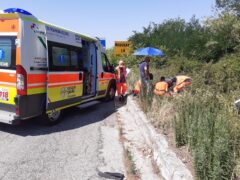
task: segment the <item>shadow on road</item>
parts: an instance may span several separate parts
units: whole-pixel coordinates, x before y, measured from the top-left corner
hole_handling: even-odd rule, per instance
[[[124,98],[120,100],[117,96],[115,99],[115,108],[117,109],[121,108],[121,107],[126,105],[127,104],[127,100],[129,95],[127,94]]]
[[[95,101],[90,103],[81,105],[77,107],[70,108],[63,111],[62,117],[62,121],[58,124],[54,126],[45,126],[38,122],[36,118],[25,121],[19,125],[15,126],[0,123],[0,131],[1,131],[22,136],[35,136],[51,134],[52,133],[66,131],[79,128],[91,124],[99,122],[103,120],[115,112],[115,107],[114,102],[101,102]]]

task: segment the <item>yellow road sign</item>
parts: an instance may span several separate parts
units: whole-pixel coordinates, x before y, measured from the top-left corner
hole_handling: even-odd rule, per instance
[[[115,56],[119,56],[124,55],[128,56],[130,52],[130,42],[128,41],[115,41],[114,54]]]

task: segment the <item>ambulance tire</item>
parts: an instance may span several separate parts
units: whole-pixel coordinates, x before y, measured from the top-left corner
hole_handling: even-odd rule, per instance
[[[107,101],[111,101],[115,99],[116,87],[117,86],[113,83],[111,83],[108,89],[106,96],[104,100]]]
[[[45,125],[53,126],[54,125],[58,124],[61,120],[61,111],[59,110],[57,111],[55,110],[50,113],[45,113],[43,116],[43,120]]]

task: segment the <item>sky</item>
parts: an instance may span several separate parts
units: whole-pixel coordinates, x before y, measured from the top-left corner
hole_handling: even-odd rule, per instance
[[[143,28],[148,26],[152,22],[159,24],[168,19],[174,19],[179,17],[189,21],[194,14],[198,19],[203,20],[210,16],[214,15],[213,8],[214,10],[215,0],[136,0],[122,0],[118,1],[110,0],[1,0],[0,6],[0,10],[11,8],[20,8],[28,11],[41,20],[50,23],[94,37],[101,37],[106,39],[107,48],[110,48],[114,46],[114,41],[126,41],[133,33],[133,31],[142,32]]]

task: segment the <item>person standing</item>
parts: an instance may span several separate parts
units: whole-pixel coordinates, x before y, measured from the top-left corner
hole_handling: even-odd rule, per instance
[[[147,56],[139,65],[139,70],[140,78],[142,86],[142,91],[140,91],[144,93],[142,94],[143,96],[146,95],[147,92],[149,92],[150,85],[149,82],[149,69],[150,57]]]
[[[119,64],[116,68],[115,71],[116,69],[117,87],[117,93],[119,97],[120,102],[121,101],[124,100],[124,96],[126,92],[127,88],[126,79],[126,74],[127,76],[125,65],[124,67],[124,63],[121,59],[119,62]]]
[[[149,69],[150,57],[145,57],[145,58],[141,63],[140,61],[139,67],[140,79],[144,81],[149,79]]]

